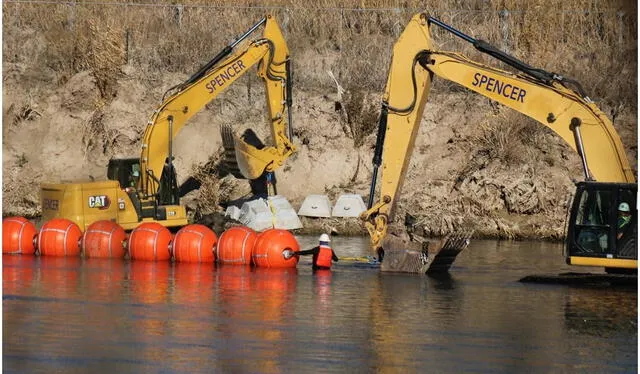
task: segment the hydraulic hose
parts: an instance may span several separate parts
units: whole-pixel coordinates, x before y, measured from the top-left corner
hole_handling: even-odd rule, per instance
[[[376,186],[378,169],[382,161],[382,157],[383,149],[386,133],[388,113],[388,104],[385,102],[383,102],[379,122],[375,148],[372,162],[373,164],[373,171],[372,178],[370,186],[370,191],[368,203],[368,209],[372,209],[375,193],[375,188]]]
[[[487,54],[527,74],[548,85],[558,78],[558,75],[545,71],[545,70],[533,67],[504,52],[487,42],[482,40],[476,39],[456,29],[433,17],[429,17],[428,22],[429,24],[433,23],[439,26],[470,43],[479,51]]]
[[[294,131],[293,129],[291,107],[292,109],[292,63],[288,58],[285,65],[286,73],[286,87],[285,85],[286,93],[286,101],[288,117],[289,137],[289,141],[293,142]]]
[[[180,88],[194,83],[204,76],[213,67],[229,55],[236,46],[245,39],[259,27],[266,23],[267,18],[263,18],[257,23],[233,42],[228,45],[208,62],[200,68],[200,69],[184,82],[174,86],[170,88],[165,92],[163,96],[163,101],[165,97],[166,97],[167,93],[177,88]]]

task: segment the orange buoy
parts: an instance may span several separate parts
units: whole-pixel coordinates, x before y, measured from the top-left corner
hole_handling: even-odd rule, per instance
[[[23,217],[10,217],[3,219],[2,232],[3,230],[2,238],[3,254],[28,254],[33,255],[35,252],[35,245],[34,240],[37,234],[37,230],[34,224],[30,221]]]
[[[252,258],[255,265],[261,267],[268,267],[281,268],[296,267],[299,257],[295,256],[285,260],[283,253],[286,249],[296,252],[300,250],[299,244],[294,236],[289,231],[280,229],[269,229],[259,234],[252,252]]]
[[[81,242],[81,248],[84,252],[85,256],[89,258],[120,258],[124,257],[125,251],[124,246],[124,242],[126,238],[126,234],[123,228],[115,222],[107,220],[101,220],[92,223],[83,234]]]
[[[217,235],[209,228],[201,224],[192,224],[181,228],[176,234],[171,245],[171,250],[176,261],[179,262],[214,262],[214,247],[217,241]]]
[[[80,252],[79,240],[83,234],[77,224],[70,220],[62,218],[54,218],[43,225],[37,237],[37,242],[36,246],[41,255],[48,256],[78,256]]]
[[[131,259],[135,260],[162,261],[170,259],[170,252],[169,245],[172,238],[172,234],[167,228],[156,222],[145,222],[136,227],[130,234],[128,242],[128,248]]]
[[[223,232],[219,239],[218,243],[215,250],[216,254],[216,258],[219,263],[227,264],[246,265],[250,265],[252,260],[251,259],[252,250],[256,241],[258,236],[256,232],[250,228],[243,226],[236,226],[230,228]]]

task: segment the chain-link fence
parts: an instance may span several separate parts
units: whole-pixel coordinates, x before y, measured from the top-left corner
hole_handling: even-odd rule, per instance
[[[393,44],[412,15],[423,10],[469,35],[486,40],[532,65],[580,80],[592,96],[612,102],[626,101],[635,106],[637,94],[637,8],[621,9],[600,8],[597,2],[585,2],[586,9],[565,9],[530,7],[523,1],[523,9],[466,8],[454,1],[443,2],[448,8],[418,7],[401,7],[401,1],[380,1],[374,9],[355,7],[359,3],[322,0],[312,3],[293,2],[278,6],[234,6],[221,1],[204,4],[170,4],[101,2],[74,2],[8,0],[3,2],[3,50],[5,63],[19,63],[31,69],[48,68],[70,74],[87,69],[102,69],[107,76],[125,64],[132,65],[151,75],[166,72],[192,73],[240,34],[268,13],[274,15],[285,33],[295,67],[296,87],[324,89],[335,85],[329,71],[343,87],[363,89],[379,92],[383,89]],[[461,52],[473,59],[489,64],[498,64],[474,50],[472,46],[442,30],[433,28],[433,36],[439,49]]]

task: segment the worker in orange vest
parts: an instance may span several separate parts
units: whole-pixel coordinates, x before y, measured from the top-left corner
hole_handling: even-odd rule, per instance
[[[311,249],[297,252],[289,251],[285,254],[285,258],[290,258],[295,255],[313,255],[313,270],[330,269],[332,265],[332,260],[337,262],[339,260],[335,253],[329,245],[330,239],[328,235],[323,233],[319,239],[319,245]]]

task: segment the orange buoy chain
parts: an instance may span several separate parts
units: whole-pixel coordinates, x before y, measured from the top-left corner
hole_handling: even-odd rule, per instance
[[[78,225],[71,220],[56,218],[45,223],[39,232],[32,222],[22,217],[8,217],[3,220],[3,254],[39,254],[45,256],[77,256],[82,254],[87,258],[124,258],[127,252],[132,260],[158,261],[170,260],[172,256],[178,262],[213,263],[240,265],[252,265],[268,268],[296,268],[298,261],[297,255],[286,260],[283,253],[288,250],[298,252],[300,248],[295,236],[285,229],[269,229],[259,234],[250,228],[243,226],[230,227],[218,238],[213,230],[201,224],[193,224],[183,227],[173,236],[167,228],[156,222],[144,222],[131,231],[128,238],[123,228],[114,221],[104,220],[93,222],[83,234]]]

